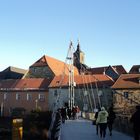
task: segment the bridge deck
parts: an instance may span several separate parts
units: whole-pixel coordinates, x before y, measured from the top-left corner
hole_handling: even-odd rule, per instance
[[[100,139],[98,135],[96,135],[96,129],[94,125],[92,125],[91,121],[85,120],[68,120],[64,123],[66,124],[62,124],[62,127],[60,140],[98,140]],[[107,134],[105,140],[133,140],[133,138],[121,133],[114,131],[113,130],[113,135],[111,136],[109,136],[109,133],[107,129]]]

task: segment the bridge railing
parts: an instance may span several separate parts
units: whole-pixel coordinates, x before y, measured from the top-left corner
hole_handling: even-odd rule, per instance
[[[61,130],[61,116],[59,112],[54,112],[52,115],[52,120],[48,134],[48,139],[51,140],[60,140]]]
[[[133,125],[134,124],[130,123],[130,116],[126,114],[127,115],[123,114],[122,115],[120,114],[115,116],[117,117],[116,118],[114,123],[114,127],[116,130],[131,136],[133,135]]]

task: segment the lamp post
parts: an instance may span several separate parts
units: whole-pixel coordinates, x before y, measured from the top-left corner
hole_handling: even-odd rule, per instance
[[[88,111],[88,91],[86,89],[84,92],[84,96],[85,102],[83,106],[83,110],[86,111]]]
[[[38,100],[36,98],[35,103],[35,107],[37,110],[38,106]]]

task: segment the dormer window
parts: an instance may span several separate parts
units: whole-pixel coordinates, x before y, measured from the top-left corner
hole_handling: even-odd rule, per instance
[[[56,81],[57,86],[59,83],[60,85],[60,81]]]

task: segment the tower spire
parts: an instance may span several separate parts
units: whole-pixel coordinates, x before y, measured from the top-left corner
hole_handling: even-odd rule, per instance
[[[81,51],[80,46],[80,40],[78,38],[77,50],[77,51]]]

